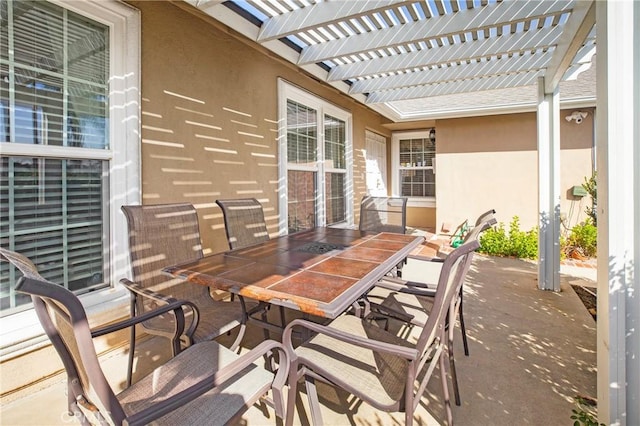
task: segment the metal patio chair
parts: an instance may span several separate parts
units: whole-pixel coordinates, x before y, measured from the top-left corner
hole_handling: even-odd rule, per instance
[[[262,205],[256,198],[241,198],[239,199],[217,199],[216,202],[222,211],[225,225],[225,230],[229,246],[231,250],[239,249],[255,245],[269,240],[270,238],[267,228]],[[266,310],[270,309],[270,305],[263,304],[250,310],[253,312],[262,312],[262,321],[267,322]],[[285,312],[283,307],[279,307],[279,314],[282,327],[286,324]],[[267,329],[264,329],[265,339],[269,336]]]
[[[407,197],[394,197],[372,196],[367,195],[362,198],[360,207],[359,230],[363,231],[384,232],[388,232],[406,234],[406,219]],[[402,268],[407,260],[402,260],[391,273],[399,277],[402,277]]]
[[[321,380],[343,389],[380,410],[405,412],[405,425],[413,424],[413,414],[418,405],[436,366],[439,365],[448,425],[453,423],[447,383],[447,368],[443,355],[447,357],[446,340],[446,318],[453,315],[453,304],[470,255],[478,246],[478,241],[471,241],[455,250],[445,259],[440,275],[432,310],[415,343],[384,330],[375,323],[352,315],[342,315],[326,326],[303,320],[295,320],[285,328],[283,342],[290,354],[289,389],[287,408],[287,425],[292,425],[298,381],[304,377],[313,424],[323,424],[314,380]],[[303,327],[316,334],[311,339],[297,347],[292,346],[292,332],[295,327]]]
[[[218,199],[216,202],[223,212],[226,233],[229,246],[231,250],[242,248],[260,243],[270,239],[265,220],[263,208],[257,199],[253,198],[244,198],[240,199]]]
[[[172,348],[174,356],[179,345],[188,346],[194,343],[210,340],[229,332],[238,327],[239,331],[235,340],[230,347],[233,352],[237,349],[245,333],[247,314],[244,298],[233,301],[215,300],[211,297],[209,288],[169,277],[162,272],[163,267],[199,259],[203,256],[201,245],[197,213],[192,204],[183,203],[136,206],[121,206],[128,222],[129,242],[129,250],[132,272],[132,280],[125,278],[120,281],[130,292],[131,300],[131,316],[137,316],[163,305],[178,300],[190,301],[189,308],[184,311],[187,325],[178,342],[173,341]],[[169,313],[141,323],[142,328],[148,333],[174,339],[175,317]],[[131,383],[135,348],[135,327],[131,327],[131,346],[129,357],[128,385]]]
[[[359,229],[363,231],[390,232],[405,234],[406,230],[406,215],[407,197],[402,197],[364,196],[361,201],[360,212]]]
[[[490,227],[496,224],[497,220],[494,218],[495,210],[491,209],[479,216],[476,221],[474,226],[465,236],[463,243],[475,238],[475,239],[479,239],[480,234]],[[461,290],[460,299],[459,320],[462,334],[464,351],[466,356],[469,356],[468,340],[467,338],[463,312],[463,293]],[[410,258],[422,261],[437,262],[442,263],[447,254],[440,254],[439,256],[429,257],[419,255],[417,256],[409,256]],[[429,291],[433,292],[435,284],[431,283],[423,283],[409,282],[410,285],[430,289]]]
[[[424,281],[407,281],[395,278],[384,278],[366,295],[367,311],[371,311],[370,318],[393,318],[406,322],[412,326],[424,327],[432,310],[438,283],[431,283]],[[448,350],[455,401],[457,405],[461,405],[453,347],[453,332],[456,315],[459,320],[465,355],[469,356],[468,343],[463,312],[463,290],[464,278],[459,283],[458,295],[454,298],[452,322],[447,320],[446,326],[448,333]],[[463,244],[475,242],[479,245],[479,235],[494,224],[496,220],[492,217],[486,217],[484,222],[473,228],[467,235]],[[472,252],[468,257],[468,261],[463,272],[465,278],[471,264]],[[439,258],[440,263],[447,259]]]
[[[177,340],[184,331],[185,302],[173,301],[138,316],[93,330],[89,326],[85,310],[77,296],[62,286],[49,282],[39,275],[33,263],[27,258],[15,252],[0,249],[0,257],[11,263],[23,273],[16,286],[16,291],[31,295],[36,313],[47,335],[61,358],[67,374],[67,398],[69,412],[83,424],[145,425],[151,423],[161,425],[226,425],[237,420],[247,409],[261,398],[274,407],[277,416],[284,418],[284,404],[282,389],[286,382],[288,369],[287,356],[282,345],[274,341],[265,341],[249,352],[241,356],[212,340],[192,345],[139,381],[118,394],[110,386],[100,365],[94,345],[93,338],[131,327],[153,318],[171,312],[176,319],[174,333]],[[270,352],[279,352],[281,367],[275,374],[253,363]],[[270,390],[272,397],[265,397]]]

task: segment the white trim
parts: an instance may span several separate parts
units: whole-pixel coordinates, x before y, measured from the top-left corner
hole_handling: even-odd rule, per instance
[[[353,183],[353,141],[352,118],[351,112],[334,105],[323,99],[290,83],[283,79],[278,78],[278,112],[280,126],[278,130],[279,150],[279,180],[281,184],[279,190],[279,222],[281,235],[288,232],[288,217],[287,194],[288,184],[286,171],[291,170],[312,171],[317,172],[317,180],[316,185],[324,195],[325,172],[338,172],[346,174],[345,179],[348,186],[345,190],[346,214],[346,226],[352,226],[354,222],[353,194],[355,190],[349,185]],[[287,103],[289,99],[314,109],[317,111],[319,124],[317,147],[318,151],[317,162],[312,165],[288,164],[287,157]],[[323,118],[326,114],[345,122],[346,139],[345,143],[346,169],[329,168],[325,166],[323,160],[324,145]],[[320,197],[316,213],[318,226],[326,225],[324,197]]]
[[[109,185],[110,213],[110,222],[105,224],[110,233],[110,287],[83,295],[81,299],[93,323],[104,323],[121,318],[128,303],[127,292],[117,281],[129,274],[128,245],[125,219],[119,208],[124,204],[139,204],[141,199],[140,154],[140,15],[138,10],[116,0],[108,0],[97,2],[85,2],[53,0],[52,3],[69,9],[109,26],[110,30],[110,50],[111,54],[110,73],[109,132],[110,149],[102,150],[79,149],[48,146],[43,149],[24,144],[2,144],[2,155],[32,155],[63,158],[94,158],[111,161]],[[35,348],[43,344],[43,333],[33,309],[0,318],[0,359],[5,359]]]

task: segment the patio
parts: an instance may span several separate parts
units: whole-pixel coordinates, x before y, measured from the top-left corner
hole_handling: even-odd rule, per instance
[[[562,269],[560,293],[537,290],[537,264],[513,259],[478,256],[475,260],[466,286],[465,312],[470,344],[470,357],[464,356],[460,339],[456,332],[456,363],[460,379],[462,406],[453,406],[454,422],[459,425],[484,424],[502,425],[519,424],[569,424],[576,396],[596,397],[596,324],[570,285],[595,286],[595,270],[571,267]],[[0,422],[4,425],[56,425],[77,423],[65,414],[66,400],[64,379],[61,375],[52,386],[11,401],[3,401]],[[402,424],[402,416],[377,411],[325,386],[319,385],[324,421],[332,425]],[[439,399],[441,392],[439,379],[434,377],[427,392],[434,398],[425,397],[415,416],[417,424],[443,424],[444,411]],[[166,341],[151,337],[137,347],[145,368],[149,368],[169,355]],[[126,347],[102,359],[114,387],[124,386],[126,374]],[[275,420],[272,412],[266,417],[261,407],[252,407],[243,418],[246,425],[273,424]],[[427,273],[425,264],[410,260],[403,273],[406,278]],[[297,405],[296,424],[308,424],[305,397]],[[263,339],[261,330],[249,329],[245,342],[248,346]]]

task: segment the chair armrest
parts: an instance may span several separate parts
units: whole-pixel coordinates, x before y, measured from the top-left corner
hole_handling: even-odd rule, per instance
[[[327,335],[333,338],[378,352],[388,353],[412,361],[417,360],[420,354],[416,349],[404,346],[396,345],[377,340],[363,338],[359,336],[344,332],[338,329],[329,326],[325,326],[309,321],[300,319],[296,319],[289,323],[283,333],[283,343],[289,352],[289,356],[292,360],[296,358],[292,342],[292,329],[297,326],[306,328],[314,332]]]
[[[376,286],[390,290],[400,292],[409,292],[413,294],[423,295],[432,297],[435,296],[435,291],[437,286],[434,284],[415,281],[407,281],[395,279],[384,278],[377,283],[376,282]],[[417,293],[413,293],[410,289],[420,290],[421,292]]]
[[[414,315],[408,314],[388,307],[382,304],[375,302],[369,301],[371,311],[367,319],[380,319],[375,315],[381,315],[384,317],[393,318],[411,325],[413,318],[414,320]]]
[[[158,302],[166,303],[170,303],[175,301],[178,299],[173,298],[143,287],[136,283],[126,278],[122,278],[120,282],[128,290],[136,295],[152,299]]]
[[[280,353],[280,365],[273,381],[272,388],[277,413],[284,419],[284,402],[282,391],[288,375],[289,361],[286,350],[283,345],[273,340],[266,340],[244,355],[240,356],[232,362],[212,375],[204,378],[199,382],[163,401],[147,408],[128,417],[122,424],[127,425],[145,425],[190,402],[212,389],[221,386],[259,358],[275,350]],[[196,343],[192,348],[198,348]],[[275,402],[278,397],[280,402]]]
[[[183,306],[188,306],[197,309],[193,303],[186,301],[181,301],[177,300],[168,304],[138,316],[132,317],[116,323],[96,328],[91,331],[92,338],[102,336],[122,329],[131,327],[137,324],[148,320],[152,318],[168,312],[173,311],[176,316],[184,316]],[[183,327],[180,330],[176,330],[176,335],[179,336],[184,333]]]
[[[144,288],[138,284],[126,278],[121,278],[120,283],[131,292],[132,304],[138,296],[150,299],[162,304],[170,304],[176,302],[181,302],[183,306],[187,306],[191,309],[193,314],[191,323],[184,333],[191,341],[199,322],[199,310],[196,305],[191,302],[185,300],[181,300]],[[132,311],[131,315],[134,316],[134,312]]]

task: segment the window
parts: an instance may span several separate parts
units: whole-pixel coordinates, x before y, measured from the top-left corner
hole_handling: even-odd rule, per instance
[[[0,5],[0,150],[0,239],[2,247],[22,253],[32,259],[44,277],[79,293],[110,287],[115,280],[127,274],[127,265],[117,258],[114,247],[127,247],[124,220],[116,214],[121,204],[139,201],[138,116],[138,16],[134,10],[117,2],[76,2],[60,5],[44,1],[30,2],[7,0]],[[19,273],[6,262],[0,262],[0,314],[6,316],[30,307],[30,299],[13,292]]]
[[[394,195],[409,197],[409,203],[415,206],[435,206],[435,190],[436,182],[435,178],[436,168],[436,152],[435,129],[425,131],[394,134],[392,139],[393,173],[392,182]]]
[[[310,94],[288,84],[283,81],[279,81],[281,129],[280,162],[280,174],[283,181],[280,210],[287,232],[291,233],[316,226],[349,224],[353,224],[353,195],[349,184],[352,180],[351,114],[344,111]]]

